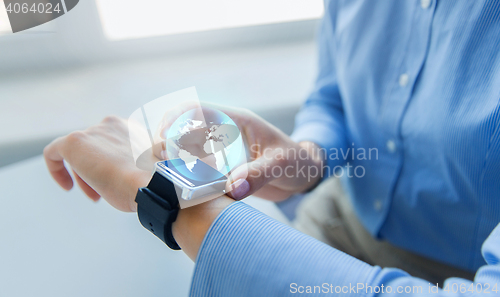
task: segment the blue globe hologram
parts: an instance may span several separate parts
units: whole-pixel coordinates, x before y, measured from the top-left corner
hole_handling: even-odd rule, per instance
[[[221,111],[210,108],[204,107],[190,110],[182,114],[171,126],[167,131],[166,140],[166,147],[167,155],[169,160],[177,159],[173,164],[178,172],[190,179],[207,182],[216,180],[226,175],[234,168],[243,163],[246,157],[243,140],[240,132],[237,126],[231,118]],[[208,165],[215,170],[207,170],[204,164]]]

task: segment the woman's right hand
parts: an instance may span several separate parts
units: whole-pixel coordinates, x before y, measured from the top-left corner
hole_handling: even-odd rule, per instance
[[[248,163],[242,165],[232,171],[226,190],[232,198],[239,200],[251,195],[274,201],[281,201],[295,193],[304,191],[316,184],[320,179],[323,166],[323,157],[318,146],[310,142],[297,143],[280,130],[249,110],[203,103],[200,109],[216,109],[225,113],[237,124],[248,150],[250,159]],[[166,112],[162,122],[155,136],[155,143],[162,143],[154,148],[155,156],[161,159],[166,159],[165,133],[179,116],[188,111],[200,107],[199,102],[187,102],[179,105]],[[317,173],[314,176],[310,175],[311,172]]]

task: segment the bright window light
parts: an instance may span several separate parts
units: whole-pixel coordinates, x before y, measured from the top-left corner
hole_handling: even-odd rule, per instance
[[[275,23],[321,18],[323,11],[323,0],[317,0],[140,0],[96,0],[100,17],[106,37],[112,40],[121,40],[200,31]]]
[[[4,3],[0,0],[0,35],[2,35],[10,32],[11,34],[12,32],[12,31],[8,17],[7,11],[6,11]]]

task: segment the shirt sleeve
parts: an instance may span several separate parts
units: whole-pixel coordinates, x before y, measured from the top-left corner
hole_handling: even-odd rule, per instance
[[[409,276],[406,272],[393,268],[382,269],[377,266],[371,266],[308,236],[265,215],[242,202],[235,202],[226,208],[217,218],[209,229],[201,246],[196,262],[191,289],[191,296],[294,296],[298,293],[305,293],[309,296],[322,296],[326,294],[340,294],[344,296],[401,296],[401,291],[405,292],[404,296],[484,296],[484,289],[488,287],[490,293],[485,296],[496,296],[500,290],[500,224],[493,232],[483,246],[483,255],[488,264],[478,270],[474,282],[456,278],[447,279],[443,290],[436,288],[424,280]],[[461,295],[460,290],[470,289],[472,285],[476,291],[467,291]],[[482,285],[482,292],[477,291]],[[449,290],[445,291],[447,284]]]
[[[483,244],[482,249],[482,254],[487,264],[481,267],[475,275],[474,282],[459,278],[449,278],[444,282],[443,289],[424,280],[413,277],[400,275],[400,272],[389,268],[383,269],[374,280],[372,287],[378,286],[380,293],[376,296],[400,296],[402,295],[412,297],[430,296],[443,297],[488,296],[500,296],[500,223],[492,232]],[[382,283],[385,285],[384,292],[380,292]]]
[[[313,90],[297,115],[295,121],[295,129],[291,136],[294,141],[312,141],[329,152],[331,148],[347,150],[347,136],[344,118],[344,111],[337,81],[337,76],[335,70],[334,52],[335,54],[334,29],[335,19],[333,13],[334,9],[329,6],[336,5],[330,1],[325,1],[325,14],[321,22],[318,34],[318,55],[319,59],[318,68],[318,74]],[[332,160],[328,159],[328,168],[333,168],[338,165],[342,165],[346,162],[341,158],[335,158]],[[327,175],[333,173],[326,171]]]
[[[323,283],[348,286],[357,282],[372,283],[380,269],[364,263],[271,218],[263,214],[242,202],[235,202],[226,208],[213,223],[202,244],[196,262],[190,296],[284,296],[305,290],[305,286],[323,286]],[[342,296],[361,296],[356,293],[349,293]]]

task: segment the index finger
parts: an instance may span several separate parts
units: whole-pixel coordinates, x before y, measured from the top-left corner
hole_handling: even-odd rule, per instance
[[[61,154],[60,150],[62,145],[63,140],[62,138],[58,138],[52,142],[44,148],[43,154],[48,169],[51,175],[54,179],[62,188],[66,190],[70,190],[73,186],[73,181],[68,171],[64,165],[64,158]]]

